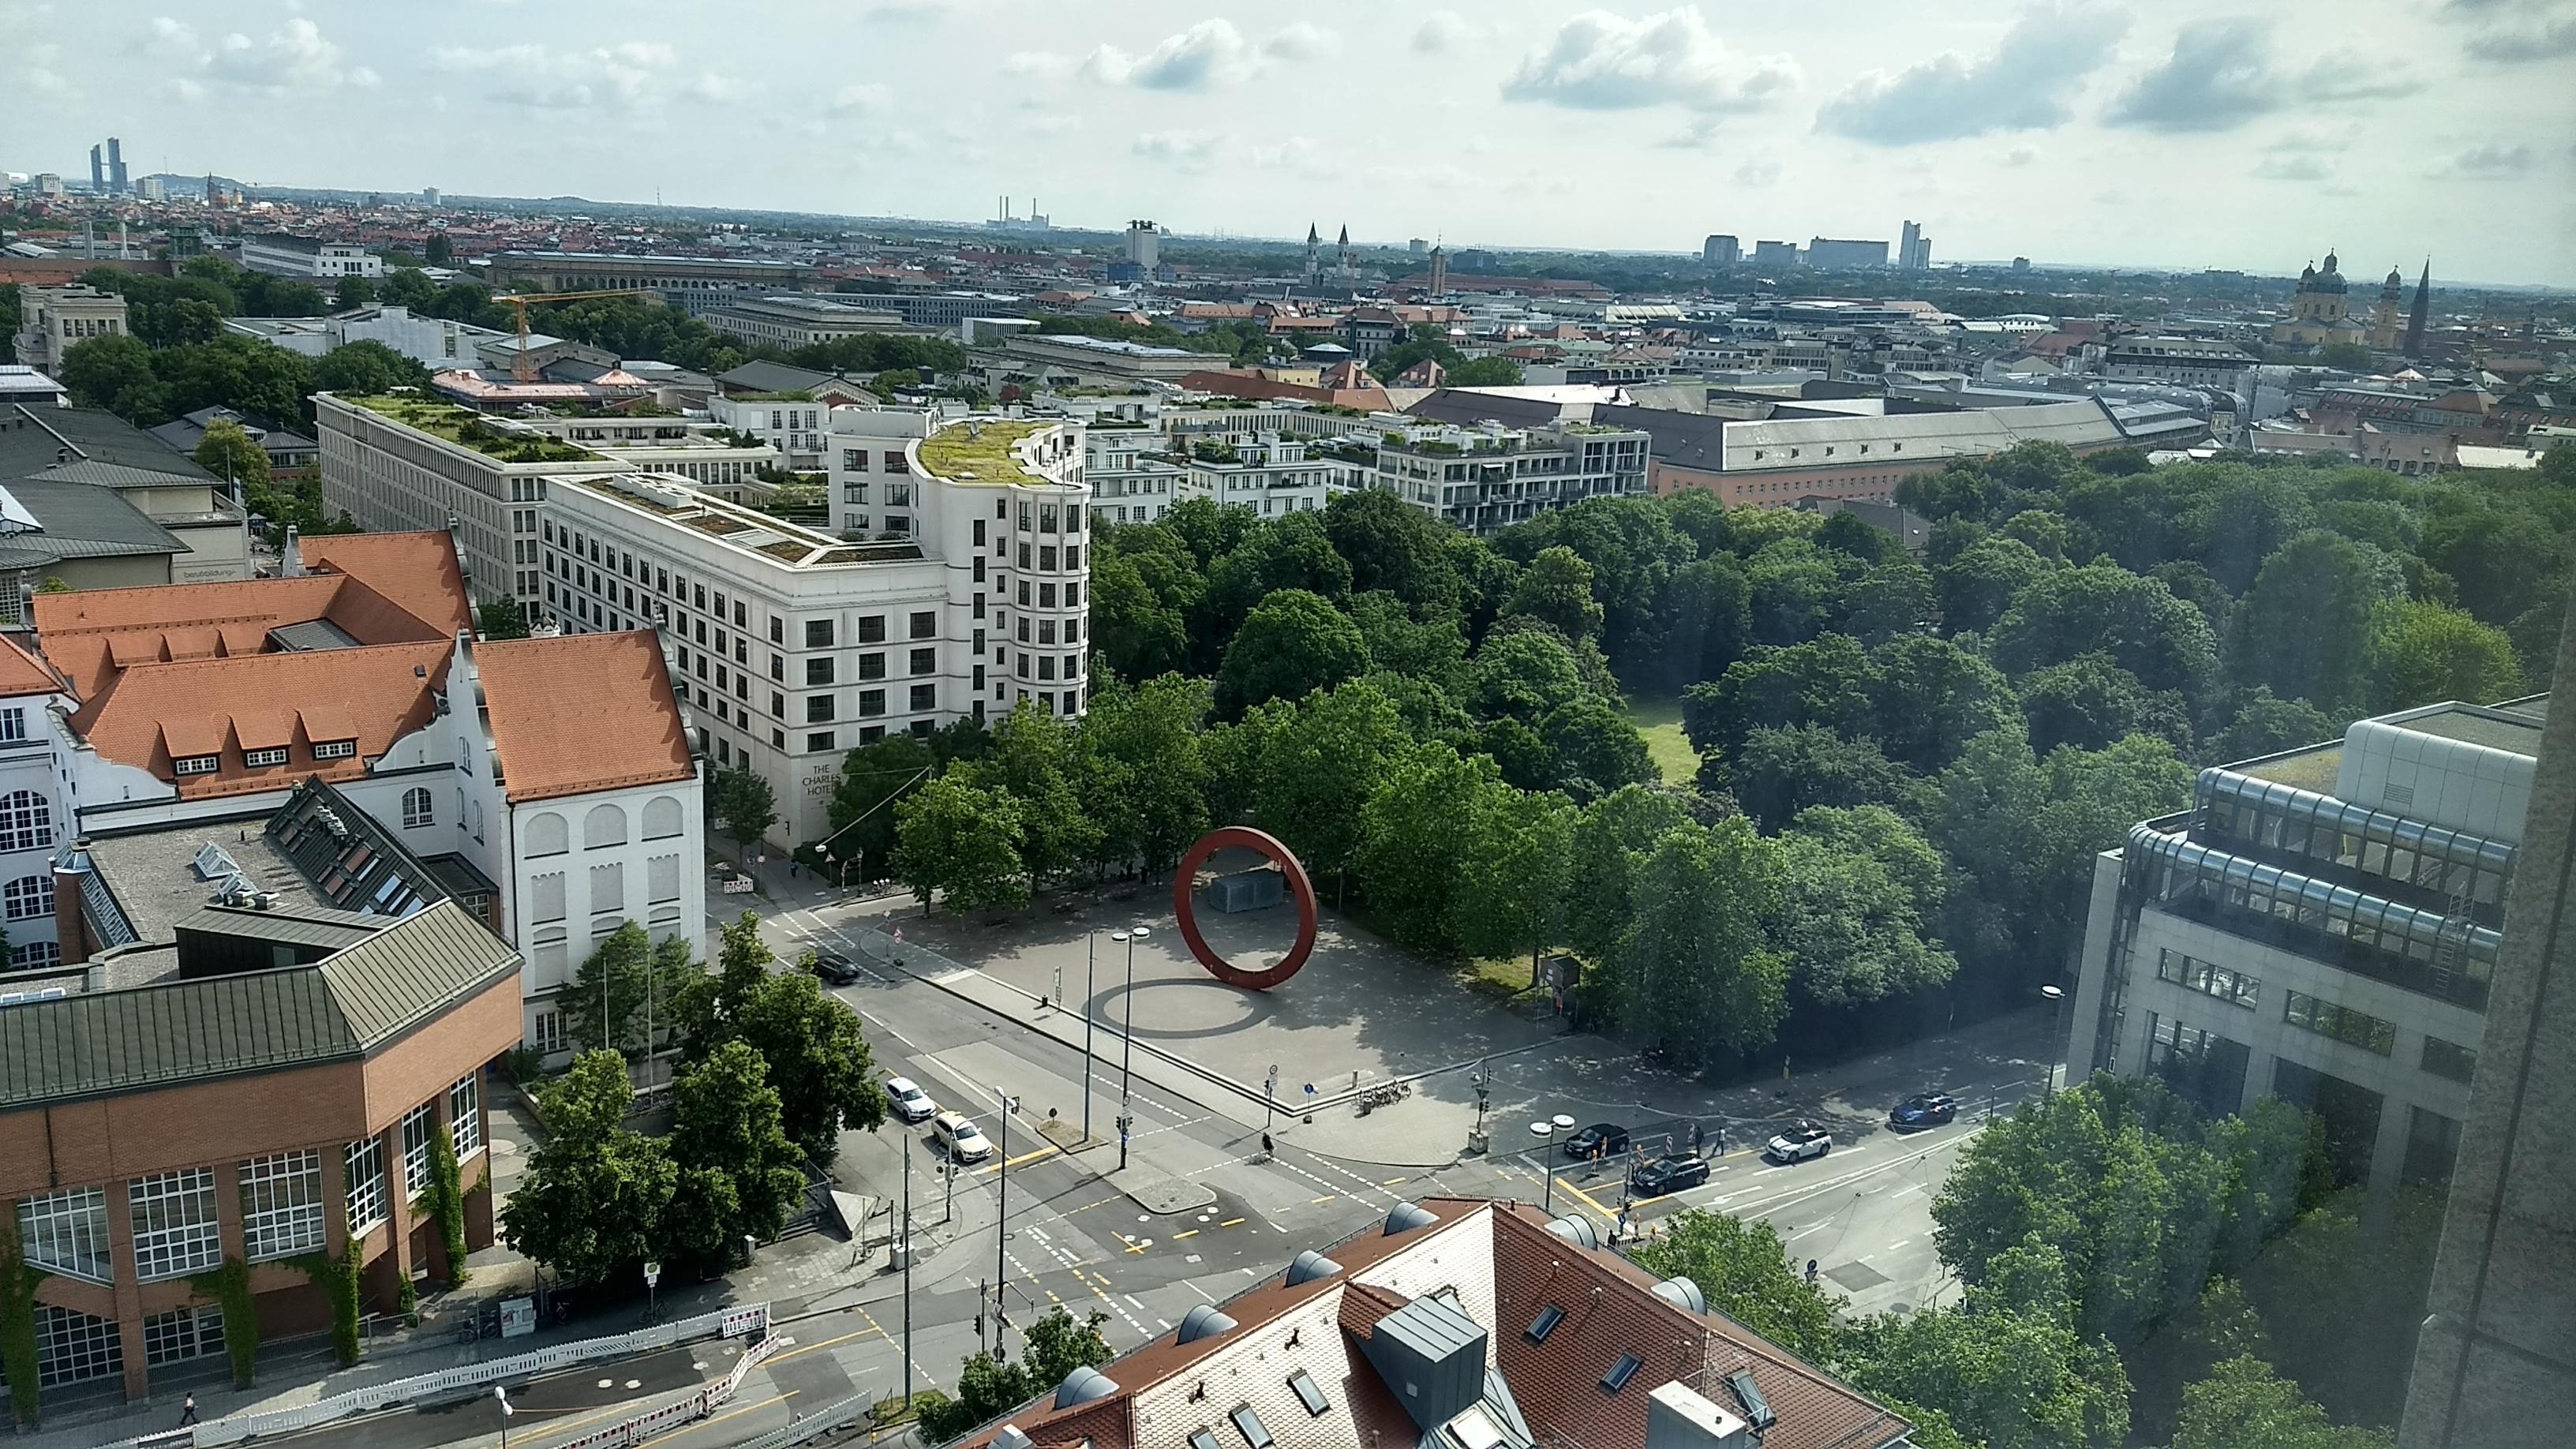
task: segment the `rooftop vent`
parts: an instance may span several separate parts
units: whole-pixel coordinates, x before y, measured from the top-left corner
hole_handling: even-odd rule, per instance
[[[232,856],[218,845],[209,843],[200,847],[192,863],[192,868],[201,880],[213,882],[242,874],[241,868]]]
[[[1570,1215],[1552,1220],[1546,1225],[1547,1231],[1565,1241],[1579,1247],[1597,1250],[1601,1245],[1597,1229],[1589,1219],[1576,1215]]]
[[[1086,1366],[1078,1366],[1063,1380],[1054,1397],[1054,1408],[1061,1410],[1097,1400],[1118,1392],[1120,1386],[1096,1369]]]
[[[1283,1286],[1295,1286],[1342,1272],[1339,1264],[1311,1249],[1300,1252],[1292,1261],[1284,1277]]]
[[[1436,1224],[1438,1220],[1434,1214],[1417,1203],[1401,1202],[1386,1217],[1383,1233],[1390,1236]]]
[[[1749,1370],[1740,1369],[1726,1375],[1726,1381],[1743,1408],[1746,1419],[1757,1434],[1769,1430],[1778,1420]]]
[[[1026,1434],[1015,1425],[1005,1423],[995,1432],[990,1442],[994,1449],[1033,1449],[1032,1442]]]
[[[1185,1344],[1231,1331],[1237,1327],[1236,1321],[1213,1306],[1202,1304],[1191,1307],[1181,1321],[1175,1342]]]
[[[1708,1310],[1703,1292],[1693,1280],[1685,1276],[1676,1276],[1656,1283],[1651,1291],[1655,1296],[1694,1314],[1706,1314]]]

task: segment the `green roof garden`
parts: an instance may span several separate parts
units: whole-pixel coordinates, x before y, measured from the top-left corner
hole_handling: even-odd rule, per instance
[[[1053,481],[1024,466],[1014,453],[1017,444],[1054,425],[1050,422],[980,420],[950,424],[918,443],[918,460],[928,473],[948,481],[996,484],[1010,481],[1015,474],[1040,482]]]
[[[343,401],[403,425],[507,463],[547,463],[596,460],[602,456],[588,449],[550,437],[513,434],[493,427],[483,414],[459,405],[434,401],[416,394],[336,395]]]

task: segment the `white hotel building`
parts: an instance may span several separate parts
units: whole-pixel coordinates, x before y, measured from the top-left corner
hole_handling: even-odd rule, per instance
[[[780,818],[774,836],[791,845],[828,834],[827,805],[845,753],[900,729],[922,734],[959,719],[989,718],[1026,701],[1053,714],[1080,714],[1086,699],[1089,500],[1079,423],[979,418],[940,425],[928,412],[839,410],[828,438],[834,521],[846,537],[787,522],[661,476],[570,474],[550,480],[542,523],[542,613],[571,633],[669,626],[676,682],[719,764],[752,768],[773,786]]]

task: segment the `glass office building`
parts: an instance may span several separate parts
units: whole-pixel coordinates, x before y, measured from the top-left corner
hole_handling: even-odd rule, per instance
[[[2270,1094],[2318,1113],[2342,1170],[2374,1185],[2447,1178],[2459,1142],[2548,696],[2536,696],[2487,707],[2446,703],[2356,722],[2340,741],[2202,771],[2189,810],[2133,826],[2123,847],[2099,857],[2071,1018],[2070,1069],[2157,1075],[2211,1112],[2235,1112]]]

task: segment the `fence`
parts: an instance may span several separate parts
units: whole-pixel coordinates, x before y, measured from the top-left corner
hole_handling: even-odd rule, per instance
[[[780,1349],[780,1339],[769,1334],[743,1353],[726,1377],[679,1399],[559,1445],[555,1449],[625,1449],[684,1424],[702,1419],[736,1396],[749,1372]]]
[[[768,1337],[769,1311],[766,1303],[720,1310],[619,1335],[571,1341],[513,1357],[457,1366],[443,1371],[397,1379],[335,1395],[308,1405],[231,1416],[196,1425],[178,1433],[159,1433],[125,1441],[118,1449],[207,1449],[305,1429],[344,1418],[503,1381],[532,1377],[569,1365],[601,1359],[620,1358],[711,1335]]]
[[[799,1419],[793,1424],[737,1445],[734,1449],[793,1449],[823,1435],[835,1432],[871,1419],[874,1402],[871,1396],[862,1394],[843,1399]]]

